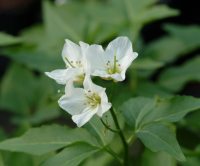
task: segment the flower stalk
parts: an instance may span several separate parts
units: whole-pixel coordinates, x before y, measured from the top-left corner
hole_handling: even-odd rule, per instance
[[[116,115],[113,106],[110,111],[111,111],[111,114],[114,121],[116,127],[119,132],[118,133],[122,142],[124,149],[124,160],[123,164],[124,166],[128,166],[129,164],[129,160],[128,162],[129,158],[128,145],[128,144],[123,133],[121,129]]]

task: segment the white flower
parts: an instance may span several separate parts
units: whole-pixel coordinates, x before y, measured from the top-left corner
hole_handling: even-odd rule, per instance
[[[105,51],[103,50],[102,46],[98,45],[92,45],[88,48],[86,52],[88,61],[89,61],[90,67],[91,75],[95,76],[99,76],[106,79],[112,79],[116,81],[123,81],[125,78],[125,73],[127,69],[131,64],[132,62],[138,55],[136,52],[133,52],[131,41],[126,37],[119,37],[109,43]]]
[[[96,114],[100,117],[107,111],[111,108],[111,103],[108,102],[108,100],[107,96],[105,92],[105,88],[100,87],[93,83],[90,77],[91,76],[85,76],[85,78],[83,84],[84,89],[82,88],[74,88],[72,81],[69,81],[67,85],[66,86],[66,90],[65,95],[64,95],[60,98],[58,102],[61,108],[68,112],[68,113],[72,115],[72,119],[77,125],[79,127],[83,126],[86,123]]]
[[[45,72],[46,75],[53,79],[58,83],[61,84],[65,84],[70,80],[81,82],[84,80],[84,76],[87,71],[87,63],[85,57],[85,52],[89,46],[88,44],[81,42],[79,42],[80,46],[66,39],[65,42],[65,44],[62,52],[62,56],[67,68],[65,69],[58,69],[51,72]]]

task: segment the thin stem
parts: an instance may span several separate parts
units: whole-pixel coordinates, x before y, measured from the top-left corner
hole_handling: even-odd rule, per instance
[[[116,130],[115,130],[110,127],[104,122],[102,118],[100,119],[103,125],[109,130],[115,133],[118,133],[120,131]]]
[[[123,133],[121,129],[116,115],[113,106],[111,109],[111,114],[113,118],[115,125],[118,131],[119,129],[119,132],[118,133],[120,137],[124,147],[124,164],[123,162],[124,166],[128,166],[129,161],[128,160],[129,156],[128,158],[128,144]]]
[[[112,149],[108,147],[104,147],[104,149],[118,161],[119,161],[120,165],[121,164],[123,163],[122,159],[118,156],[119,155],[115,153]]]

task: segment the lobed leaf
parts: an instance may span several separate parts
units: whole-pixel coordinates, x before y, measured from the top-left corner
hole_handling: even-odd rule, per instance
[[[66,148],[57,154],[46,161],[40,166],[74,166],[78,166],[81,162],[89,157],[93,154],[99,151],[98,150],[96,147],[91,146],[87,144],[75,144],[68,147]]]
[[[4,46],[9,45],[17,44],[21,42],[21,39],[19,37],[15,37],[5,33],[1,32],[0,33],[0,46]]]
[[[200,81],[200,61],[200,57],[197,57],[190,60],[184,64],[180,66],[167,69],[162,73],[159,79],[159,84],[165,88],[173,92],[176,92],[181,90],[187,82],[192,81]]]
[[[92,145],[96,145],[96,141],[86,130],[79,128],[75,129],[71,129],[66,127],[64,127],[57,125],[51,125],[49,126],[41,126],[43,127],[29,129],[25,134],[20,137],[8,139],[0,143],[0,149],[3,150],[18,152],[22,152],[31,154],[36,155],[42,155],[59,149],[70,145],[79,142],[84,142]]]
[[[120,109],[124,116],[128,125],[132,127],[136,127],[136,129],[150,123],[166,121],[164,122],[174,122],[178,121],[184,117],[187,113],[200,109],[200,99],[188,96],[175,96],[173,97],[165,98],[161,99],[157,98],[153,99],[149,98],[145,98],[141,97],[133,98],[129,100],[122,105]]]
[[[144,145],[150,149],[154,152],[163,151],[167,152],[173,156],[178,160],[183,161],[185,161],[185,158],[180,148],[176,139],[175,135],[172,130],[171,131],[169,127],[160,123],[153,123],[143,127],[136,131],[137,136],[139,137],[144,144]]]

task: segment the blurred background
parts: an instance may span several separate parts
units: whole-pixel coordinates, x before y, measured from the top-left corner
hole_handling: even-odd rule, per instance
[[[53,1],[31,0],[0,0],[0,140],[20,135],[25,131],[32,126],[39,126],[43,124],[54,123],[68,124],[73,126],[69,117],[66,113],[58,108],[57,101],[62,94],[63,88],[58,85],[44,75],[44,71],[50,71],[59,68],[64,68],[64,64],[60,56],[65,37],[77,43],[80,40],[90,43],[95,43],[105,45],[117,36],[124,35],[128,36],[133,42],[133,49],[139,53],[139,57],[133,64],[128,72],[126,81],[115,87],[120,91],[114,102],[117,107],[124,101],[132,96],[144,96],[148,97],[159,96],[164,97],[176,94],[200,97],[200,28],[199,5],[198,0],[123,0],[57,0]],[[200,142],[200,122],[199,124],[200,113],[193,113],[177,125],[178,138],[182,146],[192,149],[196,147]],[[9,161],[10,158],[17,158],[14,163],[29,163],[30,157],[25,158],[22,154],[12,154],[6,156],[8,165],[13,165],[12,161]],[[199,159],[191,160],[191,163],[182,166],[197,166],[193,164],[200,163]],[[132,155],[141,155],[139,150]]]

